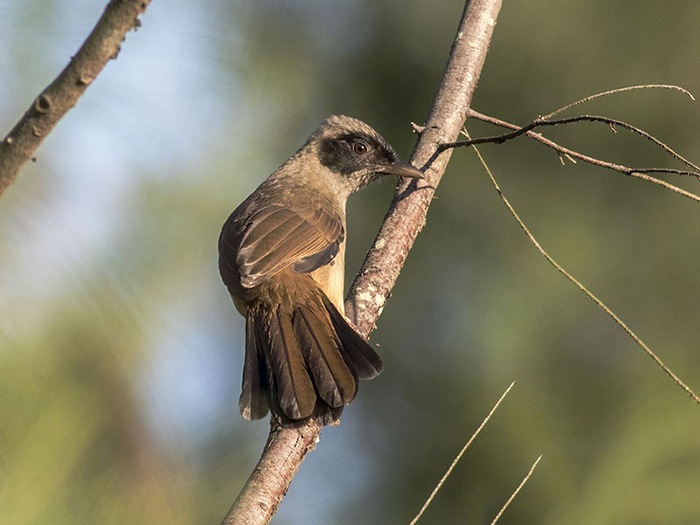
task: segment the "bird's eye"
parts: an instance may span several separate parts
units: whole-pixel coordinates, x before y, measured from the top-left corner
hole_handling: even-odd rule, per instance
[[[367,143],[363,141],[356,141],[353,145],[353,150],[356,155],[362,155],[366,154],[369,148],[369,147]]]

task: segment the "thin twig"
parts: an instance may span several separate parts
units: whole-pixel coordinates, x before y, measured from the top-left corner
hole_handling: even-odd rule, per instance
[[[639,135],[653,143],[675,159],[693,169],[694,171],[660,168],[629,168],[629,171],[644,172],[663,172],[696,177],[700,175],[700,167],[685,158],[661,141],[642,129],[623,121],[602,116],[592,115],[582,115],[574,117],[570,117],[554,120],[543,120],[539,118],[524,127],[515,127],[513,132],[441,144],[437,150],[442,151],[448,149],[490,143],[500,144],[506,141],[511,140],[525,134],[538,127],[553,126],[581,122],[600,122],[608,124],[614,129],[615,125]],[[471,110],[469,116],[478,119],[481,114]]]
[[[664,143],[642,129],[622,121],[601,116],[587,115],[551,120],[556,115],[571,108],[598,98],[632,90],[661,88],[679,91],[695,100],[692,94],[684,88],[673,85],[657,85],[649,84],[616,89],[592,95],[562,107],[547,115],[539,117],[527,125],[520,127],[469,109],[469,117],[490,123],[513,130],[510,133],[440,144],[432,160],[436,159],[441,152],[457,147],[471,146],[484,143],[502,143],[522,135],[526,135],[556,150],[560,159],[564,156],[572,160],[576,158],[597,166],[612,170],[659,185],[687,198],[700,202],[700,196],[680,188],[660,179],[647,175],[651,173],[663,173],[700,177],[700,167],[679,154]],[[591,157],[566,148],[532,131],[535,127],[560,125],[581,121],[602,122],[609,125],[615,133],[617,126],[637,134],[650,141],[677,160],[689,167],[694,171],[665,168],[632,168]]]
[[[502,201],[531,242],[545,259],[577,287],[620,326],[668,376],[692,398],[696,403],[700,404],[700,398],[676,375],[659,358],[622,320],[596,296],[591,292],[580,282],[570,274],[551,257],[541,246],[526,226],[503,193],[484,159],[476,147],[473,148],[489,176],[493,185]]]
[[[430,504],[449,476],[468,448],[495,412],[505,397],[516,383],[513,381],[501,396],[483,421],[457,455],[426,501],[416,516],[412,520],[409,525],[415,525]]]
[[[698,173],[660,168],[632,168],[622,165],[601,160],[578,152],[562,146],[538,133],[531,131],[526,131],[525,135],[557,151],[561,155],[578,159],[593,165],[622,173],[625,175],[641,179],[661,186],[673,192],[700,203],[700,196],[697,195],[657,178],[644,174],[650,172],[664,172],[694,175]],[[521,127],[503,120],[480,113],[474,110],[469,110],[469,117],[501,127],[514,130],[520,130]],[[475,141],[480,139],[469,139]]]
[[[617,132],[615,126],[619,126],[629,131],[636,133],[649,140],[675,158],[695,170],[695,172],[682,172],[675,171],[675,173],[696,175],[700,172],[700,168],[683,157],[659,140],[639,128],[622,121],[600,116],[588,115],[552,120],[552,117],[571,108],[588,102],[594,99],[633,90],[659,88],[679,91],[687,95],[694,101],[695,99],[691,93],[682,87],[673,85],[658,85],[648,84],[621,88],[591,95],[560,108],[547,115],[538,117],[526,126],[520,127],[512,127],[513,132],[505,134],[456,142],[439,144],[438,153],[452,148],[485,143],[501,143],[515,138],[532,130],[537,127],[558,125],[581,121],[603,122],[608,124],[613,132]]]
[[[592,115],[580,115],[580,116],[565,118],[554,120],[545,120],[543,121],[537,120],[538,126],[551,126],[571,123],[584,121],[605,123],[611,126],[614,131],[616,125],[617,126],[634,133],[650,141],[674,158],[694,170],[696,172],[684,172],[681,174],[691,174],[697,176],[700,172],[700,167],[685,158],[676,152],[667,145],[642,129],[623,121],[602,116]]]
[[[516,126],[512,128],[514,131],[502,134],[476,138],[471,138],[467,140],[463,140],[439,144],[436,153],[439,153],[446,150],[461,147],[465,147],[490,143],[500,144],[506,141],[511,140],[528,133],[533,129],[540,125],[543,125],[543,122],[537,121],[533,121],[527,125],[520,127]],[[470,109],[468,116],[470,119],[473,115],[474,111]]]
[[[499,519],[506,509],[514,499],[525,484],[528,481],[537,465],[543,456],[541,454],[535,461],[531,467],[528,473],[500,510],[491,523],[491,525],[495,525]]]
[[[649,84],[645,85],[638,85],[619,88],[603,92],[588,96],[562,107],[541,118],[544,120],[548,120],[554,116],[574,107],[588,102],[595,99],[624,92],[645,89],[666,89],[678,91],[690,97],[695,102],[695,97],[687,90],[679,86],[673,85],[668,85]]]

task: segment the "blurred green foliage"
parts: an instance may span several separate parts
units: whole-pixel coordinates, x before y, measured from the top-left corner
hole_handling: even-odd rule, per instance
[[[118,60],[110,64],[0,201],[0,523],[219,523],[256,461],[267,434],[267,423],[244,423],[236,412],[244,328],[216,274],[216,239],[226,215],[330,113],[347,113],[370,122],[407,158],[415,139],[407,123],[426,119],[463,6],[460,2],[353,1],[337,4],[308,0],[300,2],[153,2],[139,31],[128,36]],[[471,151],[456,151],[421,234],[371,340],[380,345],[386,372],[366,385],[339,427],[325,429],[318,449],[308,457],[273,523],[408,523],[467,438],[512,379],[516,387],[434,501],[420,523],[488,523],[540,453],[545,455],[532,479],[502,519],[502,523],[638,524],[700,523],[700,421],[697,408],[607,317],[544,262],[511,220]],[[565,164],[539,145],[521,140],[481,149],[503,189],[546,250],[613,308],[690,386],[700,390],[698,205],[654,186],[582,165]],[[505,2],[473,107],[519,124],[594,92],[640,83],[675,83],[699,95],[700,4],[689,0],[671,3],[587,2]],[[58,73],[102,12],[98,2],[14,1],[0,7],[0,123],[8,131],[35,95]],[[596,102],[582,111],[604,114],[638,124],[696,162],[699,158],[700,110],[677,92],[634,92]],[[670,160],[645,141],[586,123],[546,134],[585,153],[633,166],[669,166]],[[358,268],[390,200],[391,184],[379,185],[350,200],[348,268]],[[468,123],[472,135],[493,133],[487,126]],[[697,193],[697,180],[671,180]]]

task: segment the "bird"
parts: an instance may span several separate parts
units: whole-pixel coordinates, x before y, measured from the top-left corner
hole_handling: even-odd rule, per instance
[[[421,171],[402,159],[380,134],[363,121],[344,115],[334,115],[324,120],[300,149],[269,176],[230,215],[223,225],[219,239],[219,272],[237,310],[245,317],[245,353],[239,409],[244,419],[260,420],[270,412],[281,427],[297,427],[313,419],[322,425],[337,424],[343,409],[357,395],[359,380],[371,380],[383,370],[380,356],[344,317],[344,295],[346,224],[346,204],[349,196],[380,177],[391,175],[416,179],[425,178]]]

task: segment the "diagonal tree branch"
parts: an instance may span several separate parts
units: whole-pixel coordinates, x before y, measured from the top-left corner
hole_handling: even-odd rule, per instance
[[[415,184],[400,183],[380,231],[346,299],[345,308],[349,318],[364,335],[369,334],[378,318],[417,235],[425,223],[425,218],[435,190],[451,157],[451,149],[442,155],[426,169],[426,180]],[[411,158],[413,165],[424,166],[430,160],[439,143],[455,141],[463,125],[485,60],[502,0],[467,0],[442,81],[426,124]],[[222,523],[256,525],[267,523],[277,509],[289,485],[305,456],[314,446],[322,428],[313,422],[298,429],[282,429],[273,427],[259,462]]]
[[[85,90],[101,71],[108,61],[117,57],[122,42],[127,32],[140,26],[139,15],[144,12],[151,0],[111,0],[97,24],[80,49],[61,73],[33,102],[22,118],[0,143],[0,196],[4,193],[5,189],[14,182],[21,167],[32,158],[36,150],[61,119],[76,103]]]

